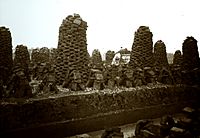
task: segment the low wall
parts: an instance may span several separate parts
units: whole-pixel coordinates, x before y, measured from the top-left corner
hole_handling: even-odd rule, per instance
[[[191,103],[197,103],[200,96],[198,87],[179,85],[174,86],[166,85],[157,85],[155,86],[146,86],[128,89],[113,91],[106,90],[102,91],[82,92],[72,94],[68,92],[66,95],[48,98],[31,99],[12,102],[1,102],[0,109],[0,134],[22,133],[29,135],[28,134],[36,132],[47,132],[53,136],[53,134],[59,135],[70,135],[92,131],[115,125],[120,125],[137,121],[138,119],[147,118],[154,118],[159,117],[164,114],[179,112],[181,108]]]

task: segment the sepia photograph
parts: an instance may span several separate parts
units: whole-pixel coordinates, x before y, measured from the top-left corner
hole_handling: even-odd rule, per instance
[[[200,9],[198,0],[0,0],[0,138],[200,138],[200,58],[199,54],[200,28],[200,21],[199,17]]]

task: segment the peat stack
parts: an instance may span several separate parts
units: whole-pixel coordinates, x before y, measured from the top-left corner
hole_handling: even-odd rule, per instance
[[[21,69],[23,69],[26,76],[28,80],[30,80],[29,71],[30,60],[30,56],[28,51],[27,46],[21,45],[17,45],[16,47],[14,61],[14,66],[20,66]]]
[[[135,33],[134,41],[132,46],[132,50],[130,60],[130,66],[134,67],[132,68],[139,67],[141,68],[146,67],[152,67],[153,65],[153,43],[152,39],[153,35],[149,28],[150,27],[144,26],[140,26],[138,30]]]
[[[40,61],[41,63],[45,63],[49,62],[50,52],[50,50],[46,47],[42,47],[41,49],[40,47],[39,54]]]
[[[155,43],[154,48],[154,64],[156,67],[160,67],[160,68],[164,67],[168,68],[169,66],[167,58],[166,47],[163,41],[161,40],[159,40]]]
[[[9,29],[9,28],[4,27],[0,27],[0,78],[3,82],[5,85],[8,80],[8,79],[12,72],[11,73],[13,63],[12,54],[12,40],[11,33]]]
[[[32,50],[31,55],[31,62],[35,64],[39,62],[40,62],[40,55],[39,50],[41,49],[38,48],[36,48]]]
[[[183,57],[180,50],[176,50],[174,56],[173,61],[173,65],[182,65],[183,59]]]
[[[91,61],[94,68],[95,67],[101,68],[102,66],[102,62],[103,64],[101,54],[99,50],[98,49],[94,49],[92,53]]]
[[[106,64],[110,65],[111,64],[113,59],[115,55],[115,52],[110,50],[109,49],[106,53]]]
[[[183,69],[189,71],[194,69],[195,68],[199,68],[200,66],[200,62],[198,50],[197,41],[194,37],[187,37],[186,40],[184,40],[182,48],[183,56]]]
[[[73,70],[79,70],[83,79],[84,83],[85,82],[87,81],[88,71],[88,64],[89,58],[88,60],[87,41],[86,36],[87,24],[78,14],[74,14],[74,16],[70,15],[66,18],[63,21],[59,29],[59,36],[57,52],[58,52],[57,56],[56,69],[56,79],[58,84],[62,84],[66,77],[69,72]]]

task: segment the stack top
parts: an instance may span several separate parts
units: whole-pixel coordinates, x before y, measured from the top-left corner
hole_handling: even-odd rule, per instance
[[[162,40],[158,40],[155,44],[154,48],[164,48],[165,46],[164,42]]]
[[[159,40],[155,43],[163,43],[163,44],[165,43],[161,40]]]
[[[175,55],[181,55],[181,51],[180,50],[176,50],[175,53]]]
[[[79,14],[74,13],[73,17],[72,15],[67,16],[64,20],[63,19],[62,26],[64,24],[73,23],[74,24],[85,28],[88,27],[87,24],[88,23],[83,20],[82,19]]]
[[[5,26],[1,26],[3,27],[0,27],[0,30],[3,31],[9,31],[9,28],[6,28]]]
[[[197,42],[197,41],[194,37],[190,36],[191,37],[187,37],[184,41],[184,43],[193,42]]]
[[[21,45],[17,45],[16,48],[21,48],[19,47],[23,48],[21,47],[26,48],[28,47],[24,45],[22,43]]]
[[[130,52],[127,48],[125,48],[120,50],[116,53],[125,54],[131,54],[131,50]]]
[[[143,31],[147,32],[150,32],[150,30],[148,26],[140,26],[137,31],[138,32],[142,32],[140,31],[145,32]]]

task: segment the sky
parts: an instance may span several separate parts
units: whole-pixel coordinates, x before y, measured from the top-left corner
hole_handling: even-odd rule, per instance
[[[18,45],[23,44],[31,48],[43,47],[56,48],[58,43],[59,28],[62,22],[68,15],[72,15],[75,13],[79,14],[88,25],[87,34],[88,51],[91,54],[94,49],[99,49],[102,54],[109,50],[112,50],[116,52],[122,47],[131,50],[135,31],[141,26],[148,26],[153,34],[153,43],[161,39],[165,43],[167,52],[169,53],[173,53],[177,50],[181,50],[183,41],[185,40],[187,36],[192,36],[199,41],[200,39],[200,22],[199,17],[200,9],[198,0],[0,0],[0,26],[5,26],[11,30],[13,49]]]

